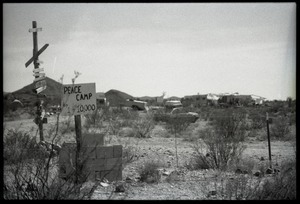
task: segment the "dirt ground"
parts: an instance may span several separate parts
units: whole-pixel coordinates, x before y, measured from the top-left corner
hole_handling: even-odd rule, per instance
[[[210,193],[216,189],[213,186],[215,179],[220,175],[220,171],[208,170],[190,170],[185,167],[195,153],[192,147],[193,143],[180,138],[177,138],[179,163],[179,168],[176,168],[175,143],[175,139],[171,137],[163,137],[164,130],[162,125],[156,125],[154,130],[152,131],[151,138],[130,138],[126,137],[118,138],[114,137],[107,139],[109,145],[117,144],[121,144],[125,146],[130,146],[136,149],[137,160],[124,166],[122,174],[122,181],[108,183],[108,186],[99,185],[93,194],[92,199],[115,199],[120,200],[124,199],[135,200],[204,200],[221,199],[219,194],[215,195]],[[255,165],[254,170],[262,163],[268,164],[268,142],[256,140],[250,137],[245,143],[246,148],[243,154],[243,158],[251,159]],[[283,162],[295,157],[295,151],[293,143],[282,141],[271,141],[272,161],[272,165],[279,166]],[[139,171],[145,162],[153,160],[157,160],[162,164],[161,171],[166,173],[161,175],[160,181],[152,184],[139,181]],[[37,126],[33,123],[32,119],[4,122],[4,129],[15,128],[19,128],[19,130],[29,131],[37,135]],[[54,125],[56,120],[55,116],[51,116],[48,120],[48,124],[44,125],[45,129],[50,128],[51,124]],[[167,180],[169,174],[177,169],[179,173],[174,180]],[[123,184],[126,192],[115,192],[116,185]],[[230,171],[226,173],[227,178],[233,178],[235,173]],[[71,139],[74,138],[73,132],[63,137]],[[203,121],[198,121],[195,123],[203,123]],[[62,118],[61,121],[66,120]]]

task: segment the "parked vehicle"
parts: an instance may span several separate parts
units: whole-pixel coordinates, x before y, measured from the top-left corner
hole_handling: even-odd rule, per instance
[[[130,107],[134,109],[135,110],[147,110],[148,112],[149,107],[148,109],[147,102],[135,100],[133,99],[127,99],[125,105],[128,107]]]
[[[167,122],[171,120],[178,120],[176,119],[187,122],[194,123],[199,119],[199,114],[194,112],[184,112],[181,106],[177,108],[173,108],[171,112],[169,113],[158,113],[154,114],[154,120],[157,121]]]
[[[179,107],[182,107],[183,106],[181,102],[182,101],[176,100],[169,100],[171,101],[166,101],[165,106],[167,109],[171,109]]]

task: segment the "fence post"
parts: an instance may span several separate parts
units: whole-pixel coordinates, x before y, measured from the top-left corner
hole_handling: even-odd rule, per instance
[[[269,121],[268,112],[266,112],[266,116],[267,130],[268,142],[268,146],[269,156],[270,168],[272,168],[272,164],[271,151],[270,137],[269,126]]]

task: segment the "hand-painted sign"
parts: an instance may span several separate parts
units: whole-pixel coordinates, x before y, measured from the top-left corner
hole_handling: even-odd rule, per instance
[[[34,81],[35,82],[40,81],[46,78],[45,76],[40,76],[42,77],[35,78]]]
[[[36,68],[32,70],[34,71],[32,72],[37,73],[41,71],[44,71],[44,68]]]
[[[40,80],[42,81],[39,81],[35,83],[35,87],[36,89],[42,87],[46,86],[46,81],[44,80]]]
[[[36,89],[36,93],[38,94],[45,90],[47,88],[46,84],[45,86],[40,87]]]
[[[96,110],[96,98],[95,83],[87,83],[85,84],[75,84],[63,85],[62,94],[62,99],[61,106],[62,108],[61,115],[78,115],[92,113]]]

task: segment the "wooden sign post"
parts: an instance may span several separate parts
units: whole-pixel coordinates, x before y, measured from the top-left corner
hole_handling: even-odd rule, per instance
[[[33,61],[34,66],[33,75],[35,77],[34,82],[35,83],[33,91],[37,94],[37,103],[36,101],[37,108],[35,121],[39,128],[40,136],[40,141],[44,141],[43,130],[43,119],[42,115],[43,109],[43,101],[39,99],[38,94],[46,89],[46,81],[44,81],[45,77],[45,74],[39,72],[44,70],[43,68],[39,68],[39,64],[43,62],[39,61],[38,57],[49,45],[50,44],[45,44],[39,51],[38,49],[38,45],[37,32],[42,31],[42,28],[37,28],[37,24],[35,20],[32,23],[32,28],[28,31],[33,33],[33,55],[25,64],[26,69]]]
[[[69,116],[74,115],[75,123],[76,143],[77,143],[76,147],[75,172],[75,183],[78,183],[79,179],[80,171],[79,172],[80,166],[79,168],[80,162],[80,156],[82,139],[81,124],[81,114],[94,113],[96,110],[96,96],[95,83],[89,83],[87,84],[75,84],[63,85],[62,94],[62,101],[61,105],[62,109],[61,111],[61,115],[67,115]]]

